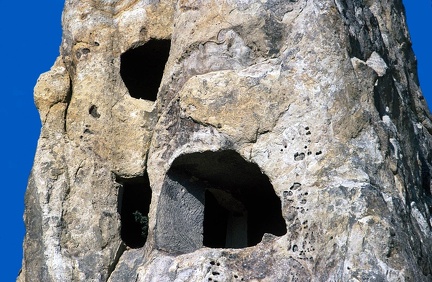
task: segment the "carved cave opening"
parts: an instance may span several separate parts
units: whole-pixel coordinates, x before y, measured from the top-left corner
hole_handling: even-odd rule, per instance
[[[160,196],[156,230],[156,243],[158,248],[175,253],[188,253],[204,246],[212,248],[243,248],[257,245],[262,239],[265,232],[278,236],[286,234],[286,225],[282,215],[280,200],[275,193],[272,185],[266,175],[262,173],[258,166],[243,159],[237,152],[230,150],[223,151],[195,153],[179,156],[172,164],[166,176]]]
[[[117,182],[121,184],[118,195],[118,212],[120,213],[121,221],[121,238],[124,243],[131,248],[138,248],[143,247],[147,239],[148,227],[148,216],[152,193],[148,177],[147,174],[142,177],[138,177],[130,179],[122,179],[118,178]]]
[[[166,62],[167,62],[170,50],[171,40],[162,40],[152,39],[141,46],[129,50],[121,55],[121,63],[120,74],[131,96],[138,99],[143,99],[152,101],[156,100],[158,91],[162,78]]]

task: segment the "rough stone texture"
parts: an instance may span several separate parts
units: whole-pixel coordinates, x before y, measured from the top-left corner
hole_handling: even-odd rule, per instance
[[[50,71],[41,76],[35,88],[35,99],[43,125],[26,196],[24,259],[19,281],[405,281],[432,281],[431,117],[419,88],[415,62],[400,0],[363,1],[359,0],[230,0],[222,1],[158,0],[66,0],[63,15],[63,38],[60,56]],[[190,248],[186,229],[196,241],[202,231],[203,199],[180,189],[173,195],[166,189],[170,167],[179,156],[209,151],[217,153],[224,150],[235,152],[247,162],[256,165],[268,178],[281,204],[281,211],[287,230],[283,237],[265,233],[258,245],[235,249],[205,247],[199,239]],[[120,73],[122,53],[156,39],[171,39],[171,48],[155,102],[131,97]],[[152,192],[147,240],[142,248],[131,248],[121,240],[121,191],[125,181],[148,175]],[[159,220],[175,213],[162,205],[169,199],[183,205],[184,193],[196,226],[181,225],[189,220],[158,226]],[[183,245],[172,244],[167,250],[156,238],[184,237]],[[203,191],[210,187],[202,171]],[[238,200],[232,188],[219,193],[232,193],[231,200]],[[181,181],[194,183],[196,176]]]

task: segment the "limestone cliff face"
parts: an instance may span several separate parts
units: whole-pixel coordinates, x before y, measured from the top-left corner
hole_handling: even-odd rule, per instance
[[[361,1],[355,0],[228,0],[224,1],[154,0],[66,0],[63,15],[63,38],[60,56],[50,71],[41,75],[35,88],[35,99],[43,124],[26,196],[24,256],[20,281],[432,281],[431,185],[432,165],[431,141],[432,125],[429,112],[418,85],[415,62],[400,0]]]

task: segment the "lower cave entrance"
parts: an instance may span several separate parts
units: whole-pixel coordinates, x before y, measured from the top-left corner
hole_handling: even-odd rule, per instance
[[[147,239],[148,227],[148,216],[152,193],[150,187],[148,176],[146,175],[145,176],[128,179],[122,179],[118,178],[117,181],[121,185],[118,196],[118,211],[121,217],[121,238],[125,244],[131,248],[138,248],[143,247]]]
[[[285,222],[282,216],[280,200],[277,196],[267,176],[263,174],[257,165],[246,161],[236,151],[229,150],[225,151],[196,153],[180,156],[173,163],[166,176],[161,193],[157,218],[156,235],[156,243],[159,248],[172,252],[185,253],[193,251],[204,246],[212,248],[242,248],[256,245],[261,241],[264,233],[270,233],[277,236],[281,236],[287,233]]]

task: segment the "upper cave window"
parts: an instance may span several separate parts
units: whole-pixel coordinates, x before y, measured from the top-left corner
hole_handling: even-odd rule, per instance
[[[171,41],[169,40],[160,40],[152,39],[140,47],[134,48],[127,51],[121,55],[121,65],[120,74],[131,96],[138,99],[143,99],[152,101],[156,100],[158,91],[162,78],[166,62],[167,62],[169,54]]]
[[[214,248],[242,248],[256,245],[261,241],[264,233],[270,233],[280,237],[287,232],[285,222],[282,216],[281,203],[274,190],[267,176],[262,173],[257,165],[246,161],[237,153],[230,151],[226,151],[195,153],[180,156],[174,161],[165,178],[160,197],[157,217],[156,236],[156,243],[158,248],[175,253],[186,253],[191,252],[203,246]]]
[[[148,215],[152,192],[150,188],[149,180],[147,174],[146,176],[129,179],[117,179],[117,182],[121,184],[118,196],[118,209],[121,219],[121,238],[126,245],[132,248],[139,248],[145,245],[148,232]]]

